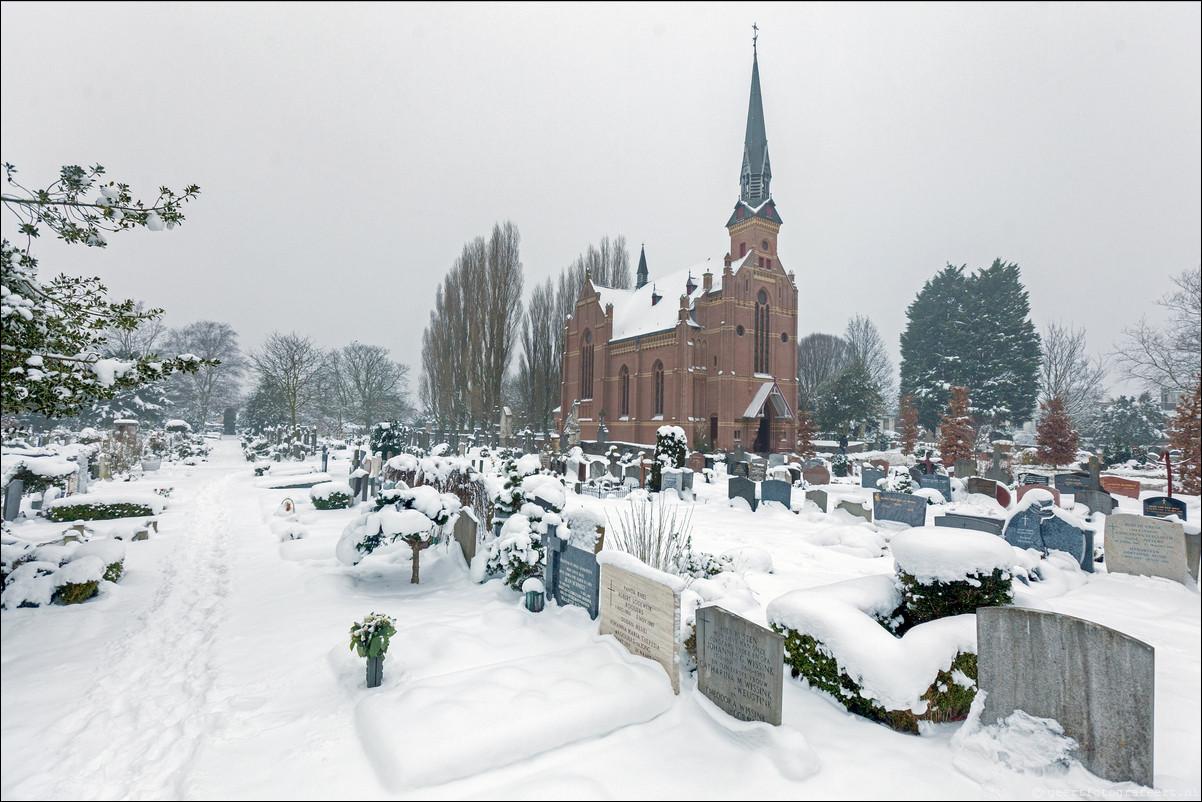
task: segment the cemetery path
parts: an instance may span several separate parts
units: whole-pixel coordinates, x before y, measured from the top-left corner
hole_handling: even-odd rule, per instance
[[[227,474],[200,487],[193,509],[160,562],[150,604],[109,645],[107,655],[96,668],[95,678],[74,714],[60,724],[69,753],[64,755],[46,795],[56,798],[180,798],[185,777],[202,738],[214,729],[206,713],[206,702],[215,676],[210,649],[224,615],[229,592],[230,520],[222,498],[236,474]]]

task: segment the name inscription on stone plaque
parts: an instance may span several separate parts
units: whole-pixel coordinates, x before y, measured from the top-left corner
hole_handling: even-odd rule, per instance
[[[601,566],[600,635],[611,634],[633,654],[646,657],[662,665],[669,676],[674,693],[679,693],[679,632],[680,612],[679,595],[669,586],[604,562]]]
[[[1184,528],[1181,524],[1157,518],[1126,514],[1115,514],[1107,517],[1105,524],[1105,561],[1108,572],[1162,577],[1186,584],[1187,556]]]
[[[763,721],[775,725],[780,725],[782,707],[784,638],[779,634],[719,608],[713,606],[700,608],[696,615],[698,674],[698,689],[719,707],[735,718],[746,721]]]

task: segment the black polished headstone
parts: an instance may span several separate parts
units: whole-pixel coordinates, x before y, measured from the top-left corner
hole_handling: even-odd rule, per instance
[[[1006,526],[1004,536],[1007,542],[1018,548],[1034,548],[1046,554],[1052,550],[1064,551],[1071,555],[1085,572],[1093,572],[1094,532],[1077,527],[1055,514],[1051,501],[1036,501],[1026,509],[1014,514]]]
[[[761,502],[774,501],[782,504],[788,509],[791,504],[791,492],[792,488],[790,484],[786,482],[778,480],[764,480],[760,486],[760,492]]]
[[[925,525],[927,506],[927,500],[923,497],[909,494],[886,491],[878,491],[873,494],[873,514],[876,521],[891,521],[903,523],[912,527],[920,527]]]
[[[875,489],[879,489],[877,482],[887,477],[887,472],[874,469],[864,468],[861,472],[861,487]]]
[[[740,476],[736,475],[728,478],[728,499],[742,498],[747,501],[752,511],[755,511],[758,505],[758,501],[756,498],[756,484]]]
[[[919,479],[919,485],[924,488],[930,488],[938,490],[947,502],[952,501],[950,477],[940,474],[924,475]]]
[[[1187,521],[1187,508],[1184,502],[1174,498],[1164,497],[1154,497],[1143,500],[1143,515],[1161,518],[1177,515],[1181,521]]]
[[[549,532],[545,538],[546,548],[546,592],[562,606],[573,605],[584,607],[591,618],[596,619],[599,612],[600,567],[595,553],[569,545],[568,541]]]
[[[1046,475],[1029,473],[1024,473],[1020,475],[1018,484],[1023,485],[1034,485],[1049,486],[1050,482]]]
[[[748,478],[749,472],[749,463],[745,461],[737,461],[731,464],[731,468],[730,473],[734,476],[739,476],[745,479]]]
[[[1076,473],[1069,473],[1065,474],[1058,474],[1053,477],[1054,486],[1063,494],[1072,494],[1089,489],[1090,480],[1087,475]]]

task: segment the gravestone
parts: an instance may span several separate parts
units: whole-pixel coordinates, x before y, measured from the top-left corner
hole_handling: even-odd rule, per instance
[[[948,513],[934,518],[934,526],[987,532],[1002,538],[1005,521],[1001,519],[952,513]]]
[[[608,563],[601,565],[600,621],[599,634],[611,634],[633,654],[645,657],[661,664],[669,676],[674,693],[679,694],[680,596],[672,587]]]
[[[957,459],[954,465],[954,472],[956,477],[963,480],[977,475],[977,468],[976,461],[972,459]]]
[[[1075,502],[1086,506],[1091,514],[1099,512],[1108,515],[1117,507],[1117,501],[1108,493],[1104,491],[1082,490],[1074,494]]]
[[[733,476],[739,476],[743,478],[748,478],[749,474],[749,464],[745,461],[737,461],[730,464],[730,474]]]
[[[1187,569],[1192,572],[1195,563],[1189,561],[1184,528],[1182,524],[1157,518],[1127,514],[1114,514],[1105,520],[1105,563],[1109,572],[1162,577],[1185,584]]]
[[[1153,647],[1116,630],[1066,615],[1020,607],[990,607],[977,610],[978,687],[986,696],[980,724],[993,725],[1020,709],[1031,716],[1055,719],[1080,747],[1074,756],[1091,772],[1113,782],[1134,782],[1151,788],[1154,779],[1153,762],[1155,660]]]
[[[754,482],[763,482],[766,478],[766,466],[763,460],[756,459],[749,463],[748,474],[748,478]]]
[[[787,469],[789,473],[791,481],[794,483],[800,482],[802,478],[802,470],[795,465],[789,465]]]
[[[758,504],[756,497],[756,484],[740,476],[736,475],[728,478],[728,499],[742,498],[747,501],[752,511],[756,511]]]
[[[981,494],[986,495],[991,498],[997,498],[997,482],[991,479],[976,477],[971,477],[966,484],[966,489],[969,494]]]
[[[17,479],[13,479],[5,486],[3,510],[3,520],[12,522],[19,515],[21,502],[23,495],[24,484],[23,480]]]
[[[591,619],[596,619],[599,613],[600,569],[595,552],[572,546],[569,541],[549,532],[544,539],[546,546],[546,592],[562,606],[574,605],[586,608]]]
[[[681,489],[684,491],[692,492],[693,486],[694,472],[688,469],[681,469],[679,474],[681,478]]]
[[[697,473],[701,472],[707,467],[704,455],[699,452],[693,452],[688,459],[688,467],[693,471]]]
[[[744,721],[763,721],[773,725],[781,725],[783,693],[784,639],[782,635],[715,606],[698,608],[696,615],[697,686],[699,691],[720,708],[735,718]]]
[[[1187,508],[1184,502],[1177,499],[1162,496],[1145,499],[1143,503],[1143,515],[1161,518],[1177,515],[1181,521],[1187,521]]]
[[[876,491],[873,495],[873,514],[876,521],[892,521],[902,523],[912,527],[921,527],[925,525],[927,502],[926,497],[888,491]]]
[[[710,455],[706,455],[704,458],[704,469],[713,469],[715,465],[715,460],[714,456]]]
[[[1013,546],[1024,549],[1031,548],[1037,549],[1046,555],[1051,550],[1060,550],[1068,553],[1076,560],[1084,571],[1093,572],[1094,534],[1092,530],[1082,530],[1056,515],[1049,500],[1037,500],[1026,509],[1015,513],[1007,523],[1004,534],[1005,540]]]
[[[636,486],[641,486],[641,470],[639,466],[634,464],[626,465],[623,472],[623,480],[633,480],[636,484]]]
[[[818,467],[826,467],[823,458],[813,457],[804,461],[803,466],[803,470]]]
[[[877,482],[887,477],[887,473],[880,470],[866,468],[861,471],[861,487],[874,489],[875,490],[879,488]]]
[[[78,473],[78,492],[81,494],[87,493],[90,475],[87,465],[80,465]]]
[[[854,516],[862,518],[871,523],[873,519],[873,510],[860,503],[847,500],[842,500],[837,504],[836,509],[844,510]]]
[[[1056,489],[1047,485],[1031,484],[1024,484],[1016,488],[1016,501],[1021,501],[1026,494],[1032,490],[1037,490],[1046,492],[1051,494],[1053,498],[1053,503],[1057,506],[1061,506],[1061,501],[1060,492]]]
[[[1074,494],[1078,492],[1090,489],[1089,484],[1089,477],[1078,473],[1068,473],[1066,474],[1058,474],[1053,477],[1054,486],[1063,494]]]
[[[1002,467],[1001,462],[1001,452],[999,446],[994,446],[994,451],[991,466],[985,473],[985,478],[993,480],[1001,484],[1010,484],[1012,480],[1012,476],[1009,470]]]
[[[822,464],[806,468],[802,471],[802,477],[805,482],[810,485],[829,485],[831,481],[830,471]]]
[[[879,458],[869,460],[869,464],[873,466],[876,470],[882,471],[887,473],[891,466],[887,460]]]
[[[785,465],[785,458],[784,454],[774,453],[768,456],[767,467],[770,468]]]
[[[1024,473],[1019,476],[1018,481],[1020,485],[1038,485],[1046,487],[1050,485],[1050,480],[1046,475],[1030,473]]]
[[[728,462],[732,461],[735,462],[747,462],[747,455],[741,444],[736,444],[732,457]]]
[[[828,508],[828,497],[826,491],[820,490],[808,490],[805,495],[806,499],[814,502],[819,507],[822,512],[826,513]]]
[[[920,476],[919,485],[923,488],[930,488],[938,490],[947,503],[952,501],[950,477],[943,474],[932,474]]]
[[[761,502],[771,501],[780,503],[784,505],[787,510],[791,505],[791,494],[792,486],[787,482],[776,480],[764,480],[760,486],[760,492]]]
[[[459,543],[466,561],[470,565],[476,554],[478,522],[471,507],[463,509],[453,529],[453,538]]]
[[[607,463],[599,461],[589,461],[589,481],[599,479],[607,474]]]
[[[673,490],[680,491],[683,487],[682,473],[678,470],[662,470],[660,486],[661,491]]]
[[[1100,477],[1101,489],[1113,495],[1121,495],[1138,500],[1141,490],[1141,485],[1138,481],[1111,476]]]

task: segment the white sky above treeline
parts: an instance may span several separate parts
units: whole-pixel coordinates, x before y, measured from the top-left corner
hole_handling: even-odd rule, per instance
[[[949,262],[980,269],[999,257],[1020,264],[1038,327],[1057,319],[1087,327],[1092,349],[1103,352],[1171,286],[1170,278],[1202,262],[1201,14],[1199,4],[725,5],[67,4],[3,3],[0,31],[3,160],[15,164],[27,186],[46,186],[64,163],[99,163],[145,198],[162,185],[203,187],[180,230],[114,235],[106,251],[41,241],[35,250],[45,274],[99,275],[114,294],[166,308],[169,326],[208,318],[232,324],[248,349],[274,330],[308,333],[325,348],[358,341],[385,346],[420,372],[420,339],[438,285],[465,242],[512,218],[521,231],[527,288],[554,275],[603,235],[625,234],[634,260],[645,242],[652,278],[688,266],[726,247],[724,224],[736,199],[751,68],[751,24],[757,22],[765,115],[782,228],[781,259],[800,279],[800,333],[840,333],[850,315],[867,313],[896,353],[907,307],[926,280]]]

